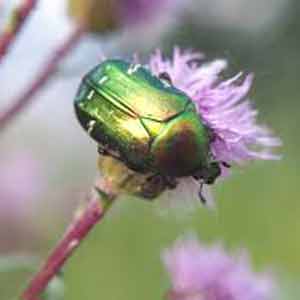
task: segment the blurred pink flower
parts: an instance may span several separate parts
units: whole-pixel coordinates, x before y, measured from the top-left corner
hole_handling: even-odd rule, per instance
[[[32,246],[26,242],[27,237],[32,237],[36,235],[34,227],[33,216],[36,211],[38,198],[41,194],[45,183],[40,164],[30,153],[24,152],[20,152],[4,156],[3,156],[0,162],[0,241],[0,251],[15,249],[24,244],[26,249]]]
[[[43,183],[41,176],[40,166],[37,160],[35,160],[33,156],[25,152],[21,152],[2,159],[0,166],[0,214],[1,218],[10,216],[23,217],[27,215],[31,210],[35,200],[40,194]]]
[[[137,25],[142,26],[144,30],[147,25],[156,26],[157,20],[164,21],[170,18],[176,18],[174,14],[182,10],[181,8],[185,7],[186,0],[181,1],[177,0],[121,0],[117,1],[105,0],[92,1],[78,0],[69,0],[69,7],[70,15],[81,22],[84,20],[86,30],[89,32],[103,33],[104,32],[111,32],[117,30],[127,29],[134,30],[138,28]],[[159,22],[161,25],[165,22]]]
[[[211,145],[212,152],[216,160],[230,163],[235,162],[240,163],[247,160],[258,159],[277,159],[280,157],[272,153],[272,148],[280,145],[280,140],[272,135],[266,127],[258,124],[256,118],[258,112],[253,108],[248,96],[253,78],[252,74],[244,76],[242,72],[229,79],[223,81],[222,71],[226,68],[227,64],[225,60],[216,60],[209,63],[203,63],[204,55],[198,52],[185,51],[175,48],[172,59],[164,58],[162,54],[159,50],[151,56],[149,63],[149,67],[154,74],[157,75],[164,72],[168,73],[175,87],[186,93],[195,103],[200,116],[209,128],[213,130],[214,135],[214,139]]]
[[[147,0],[123,0],[119,2],[120,16],[123,21],[124,25],[132,25],[140,23],[145,23],[149,21],[159,15],[163,12],[166,12],[175,7],[179,2],[176,0],[155,0],[151,1]]]
[[[270,276],[266,274],[255,274],[252,270],[248,258],[245,254],[234,257],[227,254],[221,245],[216,245],[208,247],[203,245],[193,237],[189,237],[179,240],[170,248],[164,251],[163,256],[163,260],[172,282],[172,286],[167,295],[169,300],[267,300],[271,299],[274,292],[274,284]]]

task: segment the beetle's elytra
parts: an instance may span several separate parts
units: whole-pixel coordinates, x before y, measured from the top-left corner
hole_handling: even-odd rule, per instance
[[[136,171],[166,178],[167,182],[178,177],[192,176],[204,183],[212,184],[220,173],[219,163],[214,161],[210,152],[211,132],[204,124],[196,110],[195,106],[188,96],[174,87],[169,81],[165,72],[160,78],[153,75],[148,69],[137,64],[131,64],[122,60],[106,60],[90,71],[83,79],[75,99],[75,110],[80,123],[89,134],[98,144],[101,153],[115,156],[122,161],[131,169]]]

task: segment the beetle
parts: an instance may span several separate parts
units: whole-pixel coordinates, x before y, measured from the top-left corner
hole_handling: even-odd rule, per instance
[[[102,62],[84,76],[74,100],[75,111],[80,124],[98,144],[98,150],[100,154],[112,156],[122,161],[130,169],[143,174],[149,174],[148,181],[151,188],[155,189],[155,186],[161,184],[169,188],[176,188],[177,178],[190,176],[199,181],[200,185],[199,195],[201,200],[206,201],[201,193],[203,184],[213,184],[221,172],[220,162],[215,161],[210,150],[210,145],[214,137],[212,130],[207,127],[196,110],[195,105],[187,95],[172,85],[171,79],[167,73],[163,73],[158,76],[153,75],[147,68],[138,64],[134,64],[118,59],[110,59]],[[148,199],[156,196],[149,193]]]

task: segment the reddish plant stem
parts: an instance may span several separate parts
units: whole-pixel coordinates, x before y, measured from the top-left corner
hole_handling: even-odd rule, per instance
[[[16,38],[17,34],[21,29],[30,14],[35,6],[37,2],[37,0],[24,0],[20,5],[13,10],[10,17],[8,23],[4,28],[0,35],[0,62],[1,62],[8,50],[10,46]]]
[[[104,216],[109,206],[105,206],[97,199],[91,199],[85,209],[80,215],[75,217],[72,224],[70,225],[62,239],[51,253],[46,262],[30,282],[27,288],[23,293],[21,297],[24,300],[38,300],[40,295],[46,288],[48,284],[61,269],[69,258],[91,230]]]
[[[81,38],[84,32],[84,25],[78,25],[66,40],[56,50],[52,55],[48,61],[37,76],[29,86],[25,90],[13,103],[8,109],[0,114],[0,131],[19,114],[32,102],[33,98],[36,94],[48,81],[51,77],[56,71],[59,64],[73,48]]]

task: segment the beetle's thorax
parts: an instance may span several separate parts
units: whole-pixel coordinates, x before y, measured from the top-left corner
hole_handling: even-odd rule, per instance
[[[187,110],[168,122],[162,132],[157,137],[153,143],[150,151],[155,159],[156,168],[163,174],[174,177],[191,176],[197,170],[207,166],[209,155],[209,142],[206,128],[195,113],[196,111],[187,109]]]

